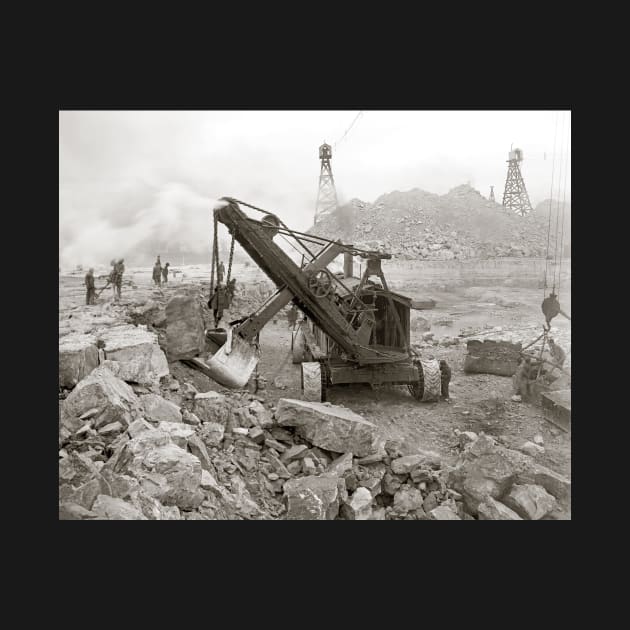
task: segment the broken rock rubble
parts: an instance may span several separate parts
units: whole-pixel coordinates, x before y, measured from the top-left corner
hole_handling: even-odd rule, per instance
[[[60,428],[60,519],[182,520],[250,519],[331,520],[513,520],[553,518],[550,514],[570,505],[570,481],[537,464],[527,455],[501,447],[488,436],[465,432],[458,434],[461,453],[454,466],[446,466],[436,452],[424,451],[402,456],[399,443],[383,442],[375,426],[349,410],[331,405],[281,399],[275,411],[255,396],[245,393],[195,392],[181,384],[183,408],[155,393],[137,394],[105,364],[85,376],[61,405],[66,421]],[[163,383],[163,394],[168,396],[170,383]],[[193,414],[198,422],[181,421]]]

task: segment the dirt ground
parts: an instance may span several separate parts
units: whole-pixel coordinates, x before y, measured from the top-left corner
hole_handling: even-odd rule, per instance
[[[429,350],[437,359],[446,358],[452,369],[451,402],[421,403],[413,399],[405,387],[336,386],[327,390],[327,401],[350,408],[376,424],[387,437],[403,440],[402,450],[409,453],[418,448],[435,450],[447,457],[454,457],[457,440],[454,430],[482,432],[496,436],[505,446],[517,448],[537,434],[543,435],[545,452],[535,460],[571,479],[571,436],[544,420],[541,409],[531,404],[511,402],[512,378],[489,375],[467,375],[462,371],[466,349],[465,340],[458,345],[446,347],[436,346]],[[436,337],[457,336],[462,329],[470,327],[500,326],[505,329],[532,326],[532,340],[541,332],[542,318],[540,306],[543,296],[542,290],[511,287],[483,287],[484,291],[494,291],[505,299],[521,305],[507,307],[480,302],[470,287],[430,293],[415,289],[413,264],[410,260],[404,271],[387,272],[387,278],[397,291],[416,299],[431,297],[437,301],[436,309],[412,312],[412,319],[418,315],[427,318]],[[291,333],[283,314],[265,327],[260,336],[262,355],[258,370],[267,380],[266,399],[275,402],[280,397],[300,398],[300,366],[292,364],[290,355]],[[200,292],[207,293],[209,271],[202,266],[183,268],[160,292],[152,286],[149,269],[131,269],[125,277],[133,282],[134,287],[123,287],[123,304],[145,298],[165,300],[186,284],[199,284]],[[60,275],[59,302],[60,320],[78,311],[84,312],[85,291],[82,285],[83,274]],[[173,376],[179,380],[192,382],[199,391],[224,390],[218,384],[180,363],[170,365]],[[235,269],[235,276],[242,282],[256,282],[265,278],[261,272],[252,265]],[[553,333],[570,337],[570,322],[559,315],[553,322]],[[560,301],[565,311],[570,312],[570,289],[560,293]],[[108,288],[99,299],[100,303],[113,302]],[[412,342],[420,340],[421,333],[412,333]],[[106,281],[97,281],[97,286],[103,286]]]

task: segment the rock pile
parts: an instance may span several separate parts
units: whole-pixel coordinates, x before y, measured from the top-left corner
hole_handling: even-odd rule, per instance
[[[198,392],[190,385],[181,386],[168,377],[161,383],[161,394],[137,392],[103,365],[82,380],[61,405],[59,477],[60,483],[59,507],[60,519],[187,520],[205,519],[446,520],[497,518],[544,518],[570,493],[570,484],[522,454],[499,447],[484,436],[467,435],[461,461],[453,468],[443,465],[439,455],[430,451],[402,456],[399,444],[382,440],[376,427],[343,407],[281,398],[276,408],[255,395],[243,393]]]
[[[461,185],[441,196],[418,189],[402,192],[395,191],[381,196],[373,204],[354,200],[336,212],[323,218],[310,232],[323,236],[337,235],[358,246],[386,251],[404,259],[452,260],[469,258],[514,257],[540,257],[546,254],[549,202],[540,204],[525,218],[505,211],[500,204],[491,202],[469,185]],[[565,214],[565,243],[570,233],[570,205]],[[555,235],[555,222],[552,228]]]
[[[403,456],[398,443],[384,441],[375,425],[344,407],[284,398],[276,403],[246,392],[199,392],[189,383],[174,380],[157,342],[155,327],[148,320],[161,321],[160,310],[147,303],[145,324],[69,331],[60,345],[60,364],[69,393],[60,400],[59,433],[59,519],[186,520],[212,519],[419,520],[523,519],[558,518],[569,505],[570,483],[523,454],[500,447],[484,435],[461,434],[462,455],[455,466],[449,466],[435,453],[425,451]],[[534,443],[523,451],[539,452]]]

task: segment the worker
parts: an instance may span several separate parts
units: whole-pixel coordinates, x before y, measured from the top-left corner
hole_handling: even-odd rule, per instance
[[[560,305],[557,296],[553,290],[552,291],[549,296],[542,301],[541,307],[546,319],[546,327],[548,331],[550,328],[550,324],[552,319],[557,316],[560,312]]]
[[[561,367],[563,367],[566,357],[564,350],[560,346],[555,343],[554,339],[550,337],[548,340],[551,354],[556,363]]]
[[[85,276],[86,296],[86,305],[94,304],[95,296],[95,286],[94,281],[93,268],[90,268]]]
[[[112,289],[112,295],[114,300],[116,297],[116,261],[117,260],[113,259],[109,262],[112,268],[108,278],[107,285],[111,285]]]
[[[228,298],[226,288],[220,283],[218,283],[214,290],[213,294],[208,302],[208,306],[213,312],[215,327],[216,329],[223,316],[223,312],[225,308],[228,308]]]
[[[532,385],[536,382],[539,364],[538,360],[533,362],[531,357],[527,356],[522,360],[513,377],[514,394],[520,396],[523,401],[529,398],[532,392]]]
[[[223,282],[224,275],[225,271],[224,263],[221,261],[218,266],[217,271],[217,279],[219,284]]]
[[[117,262],[114,268],[115,272],[115,290],[117,299],[121,299],[121,291],[123,275],[125,270],[124,261],[123,257],[117,261]]]
[[[162,274],[163,282],[166,283],[168,282],[168,275],[170,263],[168,262],[167,262],[162,270]]]
[[[161,287],[162,268],[159,254],[155,263],[154,263],[152,276],[154,284],[159,287]]]
[[[529,357],[521,360],[513,377],[513,390],[514,396],[518,396],[521,400],[527,396],[528,390],[530,361]]]
[[[439,364],[441,376],[441,394],[443,399],[447,401],[450,400],[449,387],[450,382],[452,374],[451,369],[445,360],[440,360]]]
[[[292,331],[294,329],[298,316],[298,309],[297,305],[293,304],[290,310],[288,311],[287,316],[289,327]]]
[[[236,291],[236,279],[232,278],[227,284],[226,288],[228,304],[227,303],[228,308],[231,307],[233,299],[235,295]]]

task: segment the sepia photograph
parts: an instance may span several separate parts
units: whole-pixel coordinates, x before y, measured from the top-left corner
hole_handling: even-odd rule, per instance
[[[460,110],[175,110],[59,109],[59,386],[58,390],[59,520],[571,520],[571,111],[550,109]]]

